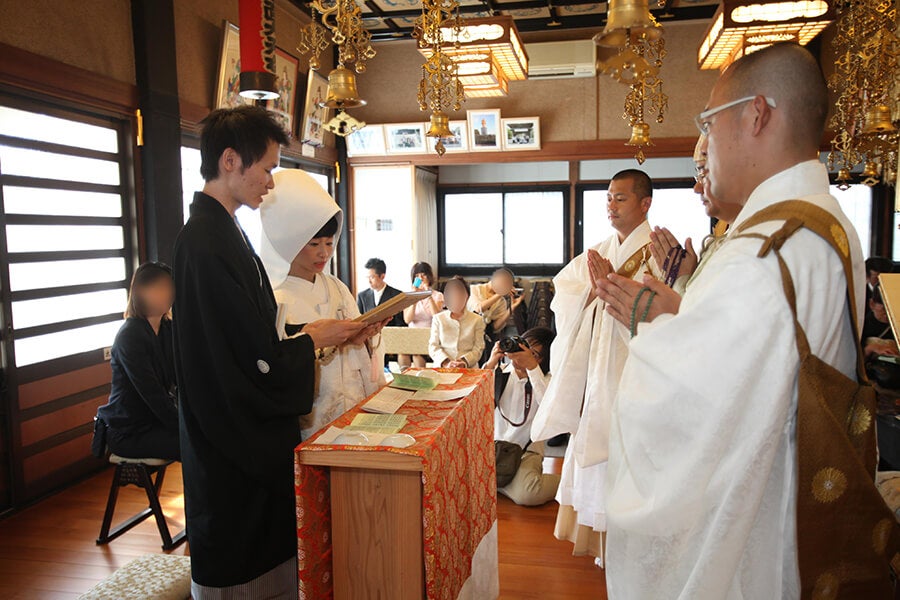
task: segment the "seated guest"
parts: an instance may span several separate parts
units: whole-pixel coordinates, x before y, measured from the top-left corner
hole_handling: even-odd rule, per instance
[[[483,284],[476,284],[471,286],[471,295],[468,306],[471,311],[481,314],[488,325],[488,337],[493,341],[512,335],[519,335],[525,330],[525,310],[523,304],[524,297],[514,289],[514,276],[511,270],[504,267],[496,270],[489,281]]]
[[[172,329],[170,312],[174,299],[174,286],[171,267],[161,263],[143,263],[133,274],[124,321],[111,348],[112,381],[109,402],[98,409],[98,416],[107,426],[107,442],[110,452],[126,458],[152,458],[180,460],[178,410],[176,393]]]
[[[399,290],[386,284],[385,280],[386,268],[386,263],[378,258],[371,258],[365,264],[368,274],[369,288],[358,293],[357,298],[357,304],[360,314],[364,314],[401,293]],[[398,313],[389,321],[388,326],[397,327],[406,326],[402,314]]]
[[[306,172],[295,169],[287,169],[274,174],[276,187],[266,196],[261,208],[262,240],[261,257],[273,288],[276,301],[285,312],[285,323],[298,325],[325,319],[352,319],[360,316],[351,291],[338,278],[324,272],[331,260],[342,229],[343,213],[331,197]],[[303,439],[307,438],[377,390],[384,382],[382,363],[384,356],[369,345],[370,338],[380,332],[382,323],[365,328],[340,346],[326,350],[316,361],[316,391],[311,412],[300,417]]]
[[[469,299],[469,286],[461,276],[454,276],[444,285],[444,297],[447,310],[437,313],[432,319],[429,353],[435,363],[442,367],[455,368],[476,368],[484,348],[484,336],[485,324],[482,317],[468,310],[466,306]]]
[[[496,400],[494,435],[495,439],[517,444],[526,451],[512,481],[497,491],[520,505],[535,506],[544,504],[554,498],[560,482],[560,474],[543,474],[543,442],[532,443],[530,435],[531,425],[550,379],[549,369],[551,344],[556,334],[547,327],[534,327],[522,335],[526,343],[513,352],[505,352],[501,350],[499,341],[494,344],[490,359],[482,368],[493,370],[497,368],[502,358],[506,356],[510,362],[495,373],[495,394]]]
[[[865,260],[866,276],[866,307],[868,313],[869,307],[869,303],[872,298],[872,294],[879,282],[879,276],[883,273],[891,273],[893,270],[893,262],[887,258],[875,256]]]
[[[411,268],[412,291],[423,291],[430,290],[432,293],[430,297],[426,298],[411,306],[404,309],[403,314],[404,321],[412,328],[430,328],[433,316],[444,309],[444,297],[442,293],[433,289],[435,277],[431,266],[426,262],[418,262]],[[421,369],[426,363],[426,356],[420,355],[398,355],[398,361],[401,366],[409,366],[413,364]]]

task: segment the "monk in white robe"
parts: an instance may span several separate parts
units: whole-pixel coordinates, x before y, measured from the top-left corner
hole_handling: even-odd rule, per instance
[[[345,320],[359,317],[359,312],[356,301],[347,286],[336,277],[324,271],[330,263],[341,233],[343,221],[343,212],[332,198],[315,180],[302,170],[286,169],[274,174],[276,186],[266,197],[261,210],[262,238],[261,255],[285,324],[305,324],[325,318]],[[343,345],[326,349],[317,357],[315,372],[315,395],[311,412],[301,417],[301,432],[304,440],[337,418],[384,384],[383,353],[379,344],[373,344],[369,338],[380,331],[380,326],[370,326]]]
[[[758,257],[761,240],[729,236],[704,263],[681,299],[648,279],[644,285],[661,293],[631,344],[612,415],[608,491],[609,554],[607,584],[611,600],[799,598],[800,584],[797,549],[797,383],[800,366],[792,314],[784,294],[776,256]],[[778,44],[737,61],[719,79],[697,124],[706,135],[707,189],[716,198],[743,206],[731,230],[773,203],[796,198],[830,212],[844,228],[852,262],[857,316],[862,317],[864,274],[861,248],[855,231],[829,192],[828,173],[816,158],[828,107],[825,82],[812,55],[795,44]],[[805,331],[813,354],[855,380],[856,355],[841,259],[825,240],[802,228],[780,249],[796,287],[798,319]],[[608,303],[608,312],[624,320],[630,315],[636,284],[612,275],[598,292]],[[783,225],[774,221],[750,229],[768,236]]]
[[[608,214],[616,234],[571,261],[554,279],[555,294],[551,306],[556,318],[558,336],[553,344],[551,371],[554,375],[532,425],[532,440],[544,440],[562,433],[572,433],[565,455],[557,498],[560,505],[554,536],[574,542],[574,555],[593,555],[602,567],[603,553],[602,532],[606,531],[605,483],[610,411],[625,361],[630,334],[627,327],[603,312],[604,304],[594,293],[588,267],[588,257],[593,254],[597,262],[603,264],[607,272],[620,272],[629,277],[642,278],[645,272],[656,272],[649,250],[651,228],[646,219],[652,200],[652,182],[644,172],[628,170],[617,174],[610,183],[607,200]]]

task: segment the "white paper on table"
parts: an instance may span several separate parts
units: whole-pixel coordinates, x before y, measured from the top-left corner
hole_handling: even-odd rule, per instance
[[[462,398],[473,392],[477,386],[474,385],[461,388],[448,390],[418,390],[412,397],[413,400],[435,401],[450,401]]]
[[[377,446],[386,446],[402,448],[407,447],[415,442],[414,438],[406,434],[390,434],[370,432],[353,431],[346,433],[363,434],[368,441],[354,445]],[[324,432],[312,443],[317,444],[328,445],[335,444],[338,437],[345,433],[345,430],[334,426],[329,426],[329,428]],[[388,443],[384,443],[387,438],[391,438]]]
[[[370,413],[383,414],[394,414],[405,402],[413,397],[413,392],[398,388],[384,387],[361,407],[362,410]]]
[[[435,380],[439,384],[451,385],[456,383],[462,376],[462,373],[448,373],[440,372],[429,369],[425,370],[421,370],[416,373],[416,376],[420,377],[424,377]]]

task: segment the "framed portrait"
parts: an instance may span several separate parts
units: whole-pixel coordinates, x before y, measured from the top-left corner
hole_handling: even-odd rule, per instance
[[[230,22],[225,21],[215,99],[214,100],[214,108],[231,108],[251,103],[253,101],[240,96],[240,74],[241,70],[240,55],[240,40],[238,27]]]
[[[303,124],[300,139],[302,143],[318,147],[324,146],[324,125],[328,120],[328,109],[319,105],[327,96],[328,80],[318,72],[310,70],[308,76],[306,96],[304,105]]]
[[[388,154],[419,153],[426,153],[425,134],[425,128],[423,123],[412,123],[392,124],[384,125],[384,132]]]
[[[368,125],[354,132],[346,137],[348,156],[352,157],[357,156],[371,156],[386,155],[386,150],[384,132],[384,127],[381,125]]]
[[[541,148],[540,125],[540,117],[526,117],[524,118],[506,118],[502,119],[502,145],[504,151],[527,150],[538,150]]]
[[[469,140],[470,151],[498,151],[502,149],[501,136],[501,113],[499,109],[485,109],[483,110],[467,110],[467,117]]]
[[[276,71],[276,89],[279,94],[278,98],[267,102],[267,109],[273,113],[291,138],[294,133],[294,116],[296,109],[297,84],[300,60],[277,47],[275,51]]]
[[[446,152],[464,152],[468,151],[468,146],[467,123],[465,120],[455,120],[449,122],[449,129],[454,133],[452,137],[443,139]],[[427,138],[428,152],[435,152],[436,138]],[[426,123],[426,131],[431,123]]]

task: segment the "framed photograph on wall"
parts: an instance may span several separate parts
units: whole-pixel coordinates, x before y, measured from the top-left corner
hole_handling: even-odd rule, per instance
[[[453,137],[443,139],[446,152],[450,153],[455,152],[464,152],[468,151],[467,121],[463,120],[455,120],[449,122],[449,128],[454,133]],[[428,152],[435,152],[436,138],[427,138]],[[431,124],[426,124],[426,129]]]
[[[294,135],[294,117],[296,106],[297,83],[299,70],[299,59],[276,47],[275,55],[276,67],[276,89],[279,94],[278,98],[268,101],[267,106],[291,137]]]
[[[324,146],[324,125],[328,120],[328,109],[318,105],[325,100],[329,81],[317,71],[309,70],[306,95],[304,106],[303,123],[300,139],[302,143],[318,147]]]
[[[501,111],[497,109],[484,109],[482,110],[467,110],[467,116],[469,143],[470,151],[498,151],[502,149],[501,140]]]
[[[506,118],[502,119],[502,143],[504,151],[527,150],[539,150],[541,146],[540,129],[540,117],[526,117],[524,118]]]
[[[388,154],[419,153],[426,153],[425,134],[425,130],[424,123],[413,123],[391,124],[384,125],[384,131]]]
[[[216,96],[214,100],[214,108],[231,108],[250,103],[252,101],[240,96],[240,74],[241,70],[240,55],[240,45],[239,30],[237,26],[225,20],[216,91]]]
[[[357,156],[378,156],[386,154],[386,150],[384,134],[384,127],[381,125],[368,125],[354,132],[346,137],[348,156],[352,157]]]

